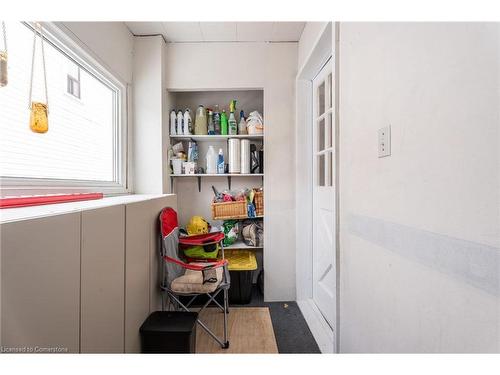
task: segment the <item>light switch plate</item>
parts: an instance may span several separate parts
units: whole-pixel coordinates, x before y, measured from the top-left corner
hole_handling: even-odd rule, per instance
[[[390,126],[386,126],[388,127],[380,128],[378,131],[378,156],[379,158],[389,156],[391,155],[391,130]]]

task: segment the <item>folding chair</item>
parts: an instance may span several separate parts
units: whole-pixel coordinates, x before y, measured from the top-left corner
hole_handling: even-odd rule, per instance
[[[228,300],[228,290],[230,286],[230,278],[226,260],[224,256],[224,249],[223,244],[224,234],[220,232],[184,237],[179,237],[179,231],[176,211],[168,207],[163,209],[160,215],[161,233],[162,246],[160,246],[161,264],[161,288],[163,296],[167,295],[169,303],[173,305],[176,310],[190,311],[189,308],[199,295],[205,295],[209,298],[197,312],[201,313],[212,301],[224,314],[224,331],[222,340],[198,318],[197,323],[224,349],[229,347],[227,328],[227,315],[229,311]],[[222,260],[202,262],[204,261],[189,262],[179,258],[179,245],[199,246],[219,244],[222,255]],[[224,298],[223,307],[215,298],[222,291]],[[191,298],[188,303],[182,304],[180,296],[190,296]],[[163,298],[162,307],[165,311],[165,299]]]

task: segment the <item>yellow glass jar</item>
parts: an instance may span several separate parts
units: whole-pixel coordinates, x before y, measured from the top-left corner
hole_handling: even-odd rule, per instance
[[[0,51],[0,87],[6,86],[8,83],[8,79],[7,60],[7,52],[5,51]]]
[[[32,102],[31,107],[30,124],[30,128],[33,132],[40,133],[46,133],[48,130],[48,108],[45,103],[37,102]]]

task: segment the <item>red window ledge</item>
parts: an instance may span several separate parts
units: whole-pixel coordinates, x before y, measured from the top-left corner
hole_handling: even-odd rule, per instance
[[[56,195],[34,196],[14,197],[4,198],[0,198],[0,208],[9,208],[22,207],[42,205],[71,202],[89,200],[103,199],[103,193],[80,193],[78,194],[62,194]]]

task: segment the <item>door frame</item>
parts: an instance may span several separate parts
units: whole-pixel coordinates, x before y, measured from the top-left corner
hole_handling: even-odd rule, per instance
[[[323,353],[335,353],[340,352],[340,312],[339,306],[340,288],[339,277],[340,273],[339,264],[339,159],[338,86],[338,23],[328,22],[317,39],[311,52],[296,76],[296,182],[296,280],[297,302],[320,348]],[[334,201],[335,207],[335,232],[336,238],[334,251],[336,270],[336,319],[333,332],[312,299],[312,260],[313,210],[312,206],[313,182],[313,143],[312,139],[313,119],[313,80],[326,63],[332,64],[332,70],[334,86],[333,94],[335,141],[334,149],[335,161],[335,169],[334,184],[336,188]]]

